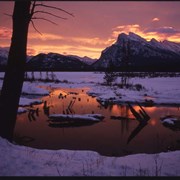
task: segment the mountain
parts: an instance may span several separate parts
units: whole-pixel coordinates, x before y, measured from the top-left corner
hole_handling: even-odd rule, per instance
[[[86,56],[82,57],[81,57],[74,55],[68,55],[68,57],[72,57],[76,58],[85,63],[89,65],[90,65],[96,62],[97,60],[98,59],[93,59]]]
[[[167,40],[160,42],[155,39],[151,39],[151,41],[146,41],[145,39],[134,33],[130,32],[128,35],[124,33],[120,34],[118,37],[116,42],[109,47],[102,51],[100,58],[94,63],[91,65],[97,70],[103,70],[107,68],[112,67],[116,70],[126,70],[128,65],[129,70],[174,70],[179,71],[180,69],[180,44],[168,41]]]
[[[7,65],[7,61],[9,52],[9,47],[0,47],[0,70],[4,70],[5,66]],[[28,61],[34,56],[27,56],[27,61]]]
[[[85,63],[81,61],[77,58],[72,56],[67,56],[56,53],[49,53],[47,54],[41,53],[31,58],[27,63],[27,69],[30,70],[52,70],[56,71],[61,70],[69,71],[80,70],[89,70],[90,66]]]

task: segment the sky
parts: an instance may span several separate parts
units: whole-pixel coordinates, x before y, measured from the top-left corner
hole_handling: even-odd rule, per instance
[[[99,58],[103,50],[114,43],[120,33],[125,33],[134,32],[149,41],[154,38],[160,41],[167,40],[180,43],[180,25],[179,21],[180,13],[180,1],[134,1],[58,1],[45,1],[43,4],[54,6],[65,10],[74,15],[73,17],[61,11],[43,7],[38,7],[37,10],[45,11],[64,18],[68,18],[66,20],[55,17],[49,14],[37,13],[33,17],[39,17],[48,19],[56,23],[58,25],[55,25],[47,21],[34,19],[33,22],[40,33],[37,32],[30,22],[28,38],[28,46],[27,51],[28,55],[35,55],[39,53],[45,53],[52,52],[69,55],[87,56],[93,58]],[[13,10],[14,2],[0,1],[0,47],[8,47],[10,46],[12,30],[12,18],[4,14],[12,14]]]

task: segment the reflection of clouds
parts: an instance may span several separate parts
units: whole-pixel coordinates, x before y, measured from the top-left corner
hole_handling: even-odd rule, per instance
[[[158,123],[157,122],[155,119],[151,119],[153,120],[150,120],[149,124],[150,122],[150,125],[154,126]]]

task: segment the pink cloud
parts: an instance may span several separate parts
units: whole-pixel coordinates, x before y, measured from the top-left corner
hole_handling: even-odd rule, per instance
[[[0,39],[10,39],[12,35],[12,30],[9,28],[0,26]]]

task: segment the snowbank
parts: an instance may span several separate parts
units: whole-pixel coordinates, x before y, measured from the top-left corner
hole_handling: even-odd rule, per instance
[[[24,108],[20,107],[18,109],[18,114],[24,113],[28,111]]]
[[[83,122],[84,121],[98,121],[98,122],[105,117],[100,114],[82,114],[84,115],[76,114],[69,115],[65,114],[52,114],[48,117],[50,118],[52,122],[57,121],[69,120],[79,121]]]
[[[165,153],[153,154],[141,154],[131,155],[123,157],[110,157],[102,156],[95,152],[91,151],[84,151],[62,150],[40,150],[28,147],[23,146],[15,145],[0,137],[0,176],[180,176],[180,151],[169,152]]]
[[[22,94],[38,95],[43,95],[41,96],[45,95],[49,95],[49,91],[45,89],[37,87],[38,85],[38,84],[26,82],[23,83]]]
[[[20,106],[28,106],[36,104],[41,104],[42,102],[42,100],[35,99],[31,99],[23,97],[20,97],[19,107]]]

